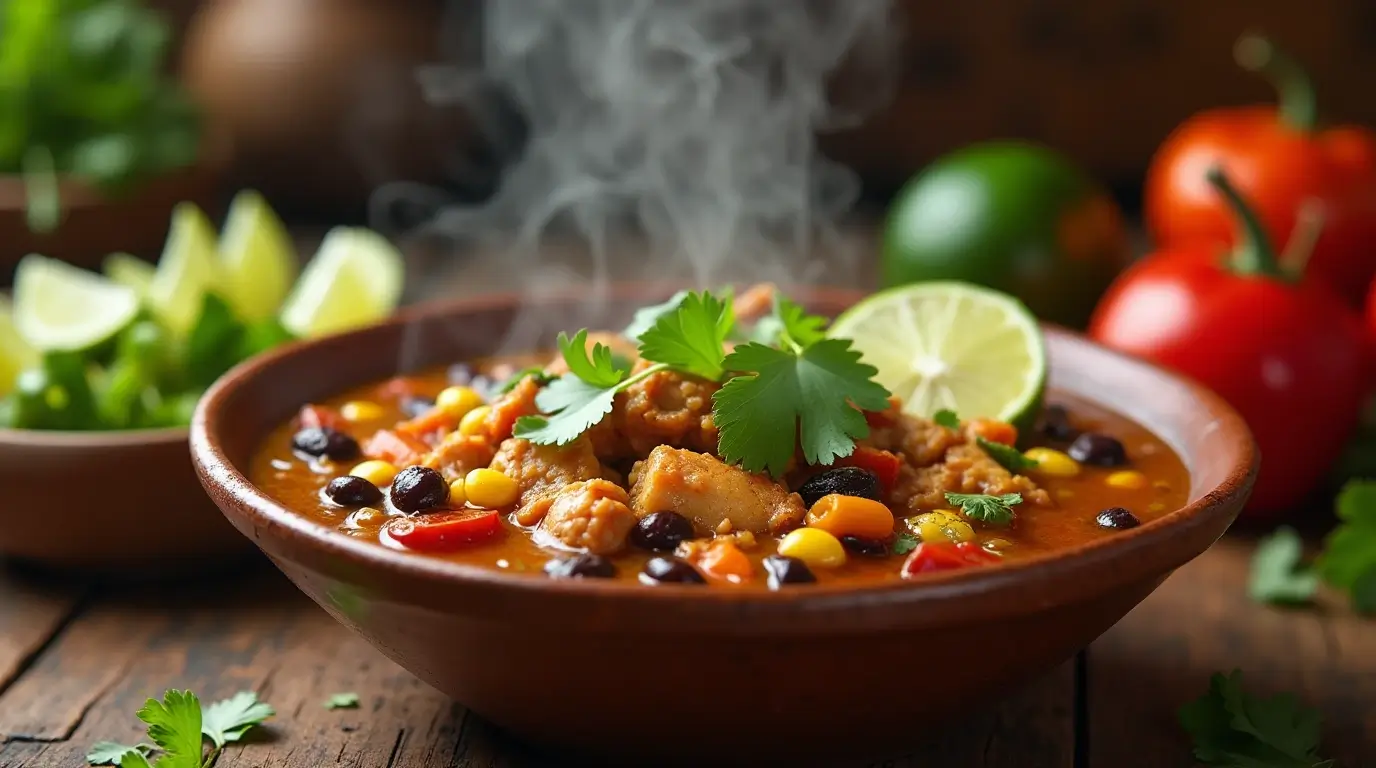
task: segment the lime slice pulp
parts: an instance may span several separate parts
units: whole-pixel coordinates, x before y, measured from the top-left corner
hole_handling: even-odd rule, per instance
[[[303,271],[282,309],[279,320],[290,333],[301,338],[328,335],[379,322],[394,311],[400,299],[403,286],[404,269],[402,255],[383,236],[366,229],[337,227],[327,234],[315,256]]]
[[[0,295],[0,397],[11,391],[20,372],[37,364],[39,360],[38,352],[20,336],[14,324],[12,308],[8,300]]]
[[[864,360],[878,369],[876,380],[902,399],[906,413],[928,417],[945,408],[956,412],[962,419],[993,418],[1026,427],[1040,405],[1047,372],[1045,348],[1037,320],[1021,302],[1007,294],[967,283],[940,281],[898,287],[870,296],[839,316],[828,333],[833,336],[850,338]]]
[[[220,267],[224,285],[223,293],[239,318],[249,323],[267,320],[275,315],[291,288],[297,274],[298,264],[295,249],[285,226],[260,194],[249,189],[238,193],[232,202],[227,216],[219,249]]]
[[[206,215],[194,203],[182,202],[174,208],[167,240],[148,293],[148,301],[165,325],[177,335],[185,335],[198,319],[205,294],[217,281],[216,234]]]
[[[150,264],[127,253],[112,253],[105,258],[102,264],[102,271],[111,281],[132,288],[141,299],[146,298],[156,273],[155,268]]]
[[[134,290],[63,262],[30,253],[16,267],[14,291],[14,325],[23,340],[40,351],[70,351],[87,349],[109,338],[130,323],[138,312],[139,300]]]

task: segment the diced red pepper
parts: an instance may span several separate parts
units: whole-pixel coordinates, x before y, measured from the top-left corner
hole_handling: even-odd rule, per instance
[[[896,422],[901,409],[901,401],[895,396],[890,396],[888,408],[881,411],[863,411],[867,424],[872,428],[879,428],[891,426]]]
[[[953,543],[921,543],[912,552],[902,566],[901,572],[902,578],[912,578],[921,573],[957,569],[972,566],[985,565],[1000,561],[1000,556],[987,551],[974,542]]]
[[[414,465],[419,457],[429,452],[430,446],[421,440],[389,430],[379,430],[362,445],[362,453],[368,458],[385,460],[399,467]]]
[[[1017,428],[1011,424],[993,419],[979,418],[969,421],[968,426],[971,433],[991,442],[1011,446],[1016,444],[1018,436]]]
[[[298,414],[298,420],[300,428],[327,428],[342,431],[347,427],[347,422],[337,410],[326,406],[312,405],[306,405],[301,408]]]
[[[896,483],[901,463],[901,459],[897,454],[887,451],[862,446],[855,449],[851,456],[836,460],[836,466],[851,466],[860,468],[874,473],[881,485],[886,496]]]
[[[425,551],[452,551],[490,539],[500,532],[500,513],[492,510],[473,510],[468,509],[427,514],[422,516],[394,519],[385,526],[385,533],[392,540],[410,549]]]
[[[419,439],[428,434],[443,431],[452,431],[459,423],[452,413],[444,409],[435,407],[411,419],[398,423],[394,428],[396,432],[411,438]]]

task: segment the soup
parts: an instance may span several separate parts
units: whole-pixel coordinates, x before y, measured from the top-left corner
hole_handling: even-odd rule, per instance
[[[279,502],[319,523],[383,547],[540,578],[621,579],[648,585],[691,584],[704,588],[803,589],[813,583],[865,584],[922,577],[925,572],[977,567],[1062,550],[1119,534],[1185,504],[1189,476],[1177,454],[1140,424],[1081,399],[1051,390],[1020,434],[1012,424],[946,412],[916,415],[894,396],[867,410],[854,442],[829,462],[808,462],[805,436],[786,466],[753,471],[725,458],[719,383],[642,359],[635,343],[609,331],[576,338],[592,363],[603,353],[619,375],[605,415],[590,407],[586,428],[552,440],[543,414],[576,389],[555,382],[593,373],[571,371],[568,354],[482,360],[363,386],[320,403],[304,404],[299,416],[275,430],[252,459],[251,480]]]

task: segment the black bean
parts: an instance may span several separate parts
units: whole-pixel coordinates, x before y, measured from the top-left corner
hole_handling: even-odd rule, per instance
[[[1070,423],[1068,410],[1062,405],[1052,404],[1045,408],[1036,426],[1036,431],[1051,440],[1062,442],[1068,442],[1074,440],[1081,433]]]
[[[393,479],[389,493],[392,504],[400,511],[408,513],[415,513],[436,507],[446,502],[449,496],[448,484],[439,472],[431,468],[419,466],[411,466],[400,471]]]
[[[435,401],[428,398],[409,396],[401,400],[400,405],[401,410],[408,418],[415,418],[428,412],[434,407]]]
[[[323,457],[335,460],[345,460],[355,458],[359,452],[359,445],[351,436],[327,427],[306,427],[293,434],[292,442],[294,449],[304,454],[314,457]]]
[[[797,558],[775,554],[767,557],[763,560],[763,565],[768,575],[768,585],[771,590],[777,590],[788,584],[816,583],[816,578],[805,562]]]
[[[373,506],[382,500],[383,494],[372,482],[360,477],[349,475],[333,478],[325,489],[325,495],[332,501],[342,506],[349,507]]]
[[[704,584],[706,579],[690,564],[678,558],[670,557],[656,557],[647,562],[639,576],[639,581],[644,584],[651,585],[670,583],[689,584]]]
[[[827,495],[836,494],[866,498],[882,502],[882,496],[878,480],[875,474],[864,469],[856,467],[837,467],[812,476],[797,489],[806,507],[810,508],[821,498]]]
[[[1073,441],[1067,451],[1072,458],[1081,463],[1107,467],[1120,466],[1127,463],[1126,452],[1121,442],[1114,438],[1103,434],[1086,432],[1080,435]]]
[[[613,578],[616,573],[615,567],[608,559],[587,552],[569,557],[551,559],[544,565],[544,571],[550,578],[561,579],[594,578]]]
[[[1102,527],[1117,530],[1125,530],[1140,526],[1140,520],[1128,510],[1121,507],[1113,507],[1101,511],[1096,518],[1096,522]]]
[[[857,554],[869,556],[885,556],[889,554],[889,547],[886,541],[870,539],[847,535],[840,538],[841,543],[847,550]]]
[[[649,514],[640,520],[630,533],[630,541],[635,546],[652,551],[666,552],[675,550],[682,541],[693,538],[694,530],[692,523],[684,516],[672,511],[662,511]]]

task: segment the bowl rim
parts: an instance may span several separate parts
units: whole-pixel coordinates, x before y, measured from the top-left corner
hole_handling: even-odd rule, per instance
[[[369,337],[420,320],[502,309],[527,297],[513,291],[414,304],[377,325],[280,347],[242,363],[219,379],[200,399],[192,419],[190,442],[193,462],[203,484],[228,518],[241,517],[255,529],[252,539],[266,551],[262,538],[280,538],[286,558],[344,581],[359,582],[395,595],[398,587],[438,587],[445,597],[415,592],[413,601],[469,609],[466,599],[480,594],[489,605],[529,605],[532,598],[560,604],[562,616],[579,609],[604,614],[609,603],[646,610],[645,616],[666,616],[667,605],[690,617],[705,614],[760,617],[806,614],[814,618],[839,609],[857,621],[848,629],[879,625],[861,620],[858,609],[875,619],[872,609],[943,605],[939,623],[988,615],[986,598],[1004,597],[1018,604],[1000,614],[1026,613],[1103,592],[1128,581],[1148,564],[1162,575],[1198,555],[1231,524],[1253,484],[1260,460],[1254,439],[1242,418],[1220,397],[1198,382],[1101,346],[1076,333],[1052,324],[1042,324],[1047,335],[1090,347],[1120,364],[1182,385],[1229,439],[1233,460],[1225,478],[1194,501],[1131,530],[1069,548],[978,568],[931,573],[916,581],[898,579],[870,585],[818,584],[798,590],[711,589],[682,585],[646,586],[630,580],[556,580],[404,552],[355,538],[290,510],[254,485],[223,451],[218,434],[226,400],[286,359],[330,345],[358,345]],[[844,305],[867,293],[821,286],[780,286],[793,297]],[[651,292],[644,283],[618,283],[607,291],[607,300],[650,299],[668,291],[661,285]],[[1217,527],[1203,546],[1184,557],[1160,552],[1161,545],[1192,532],[1200,536]],[[1133,562],[1137,568],[1111,568],[1087,583],[1076,578],[1111,561]],[[579,288],[542,295],[543,300],[577,300]],[[1053,586],[1069,588],[1073,595],[1052,596]],[[1155,557],[1130,558],[1133,553],[1156,553]]]

